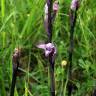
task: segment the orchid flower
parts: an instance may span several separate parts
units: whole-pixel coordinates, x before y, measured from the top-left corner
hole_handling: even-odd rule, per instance
[[[53,6],[53,12],[57,13],[57,12],[59,9],[59,2],[58,1],[54,1]]]
[[[53,43],[49,43],[47,44],[41,44],[37,45],[37,47],[43,49],[45,53],[46,58],[47,57],[50,56],[54,56],[56,53],[56,49]]]
[[[76,9],[77,7],[78,9],[78,0],[72,0],[71,6],[71,10],[75,11]]]
[[[44,10],[45,11],[44,22],[45,28],[47,33],[48,31],[48,4],[46,2]],[[59,5],[58,1],[54,1],[53,6],[53,10],[52,8],[53,12],[53,13],[51,17],[53,22],[59,9]]]
[[[58,1],[54,1],[53,6],[53,13],[54,11],[56,14],[59,9],[59,5]],[[48,6],[46,2],[45,6],[44,11],[45,9],[45,15],[48,15]]]

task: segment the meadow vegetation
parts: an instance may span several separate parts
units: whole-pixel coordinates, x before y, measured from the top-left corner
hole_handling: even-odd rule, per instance
[[[36,45],[42,42],[47,42],[48,39],[46,34],[47,34],[44,27],[44,9],[45,1],[47,0],[0,0],[0,96],[9,96],[10,92],[11,83],[12,77],[12,56],[15,48],[21,48],[21,50],[24,50],[24,56],[20,59],[21,65],[20,70],[23,71],[23,74],[19,74],[17,78],[16,86],[15,91],[15,96],[50,96],[50,92],[49,87],[50,87],[49,80],[50,82],[48,71],[49,70],[48,65],[48,60],[45,58],[44,53],[42,50],[37,48]],[[95,89],[96,89],[96,4],[96,0],[80,0],[80,7],[78,11],[78,13],[76,25],[74,35],[74,51],[73,55],[72,76],[72,81],[71,81],[74,85],[74,89],[72,93],[72,96],[96,96],[96,95],[91,95],[93,94]],[[68,91],[67,86],[68,76],[67,71],[68,59],[68,55],[70,31],[69,20],[69,11],[71,0],[58,0],[59,2],[59,10],[55,20],[53,24],[53,32],[52,41],[55,45],[57,49],[57,53],[55,63],[55,72],[56,96],[67,96]]]

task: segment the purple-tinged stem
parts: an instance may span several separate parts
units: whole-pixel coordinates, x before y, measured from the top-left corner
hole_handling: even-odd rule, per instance
[[[12,61],[13,63],[13,71],[12,80],[11,87],[10,96],[14,96],[14,93],[16,81],[18,71],[19,63],[19,58],[20,56],[19,49],[16,49],[13,55]]]
[[[52,57],[53,57],[50,53],[49,57],[49,61],[50,65],[49,64],[50,77],[50,90],[51,96],[55,96],[55,83],[54,70],[54,62]],[[54,0],[47,0],[48,10],[48,40],[50,44],[52,41],[52,19],[51,16],[52,18],[51,14],[52,10],[53,3],[52,5],[53,1]]]
[[[52,4],[53,0],[47,0],[48,10],[48,37],[50,44],[52,40],[52,20],[51,16],[52,8]]]
[[[71,5],[73,7],[70,7],[74,9],[71,9],[70,14],[70,43],[69,52],[69,56],[68,60],[69,58],[69,64],[68,69],[69,81],[70,79],[68,86],[68,96],[71,96],[73,88],[72,82],[70,82],[72,79],[72,63],[73,65],[72,59],[73,55],[74,43],[74,31],[76,23],[77,15],[78,5],[78,0],[73,0],[73,1],[77,1],[74,5],[75,6]],[[73,3],[74,2],[72,2],[72,3]],[[76,8],[76,9],[75,10],[75,8]]]

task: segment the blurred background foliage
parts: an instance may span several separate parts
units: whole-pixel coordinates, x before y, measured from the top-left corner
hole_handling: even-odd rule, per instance
[[[20,70],[22,70],[24,74],[19,76],[18,75],[15,92],[15,96],[49,96],[50,92],[49,91],[49,83],[48,64],[48,60],[44,57],[44,53],[40,50],[36,48],[36,45],[42,42],[46,42],[48,38],[44,28],[44,5],[46,1],[47,0],[0,0],[0,96],[9,96],[10,89],[12,77],[12,56],[14,49],[18,47],[24,49],[26,54],[25,53],[24,57],[20,58],[21,65]],[[95,0],[80,0],[80,7],[78,11],[78,15],[74,36],[74,49],[73,60],[72,77],[72,81],[75,86],[74,90],[73,91],[72,96],[93,96],[94,91],[96,88],[96,5]],[[56,92],[56,96],[67,96],[67,85],[66,87],[67,81],[67,65],[62,64],[62,60],[68,62],[68,58],[69,38],[70,34],[69,29],[70,29],[69,24],[69,11],[71,0],[58,0],[59,2],[59,11],[54,23],[53,24],[53,41],[57,48],[57,53],[55,65],[55,74]]]

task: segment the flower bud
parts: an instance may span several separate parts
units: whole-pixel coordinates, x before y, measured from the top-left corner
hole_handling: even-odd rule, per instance
[[[78,0],[72,0],[71,5],[71,10],[75,11],[78,7],[79,3],[78,5]]]
[[[53,12],[57,13],[58,9],[59,9],[59,5],[58,1],[54,1],[53,6]]]

